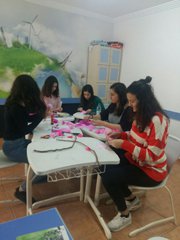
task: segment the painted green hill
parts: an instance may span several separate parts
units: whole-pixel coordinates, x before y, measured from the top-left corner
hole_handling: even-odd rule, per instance
[[[22,44],[17,41],[14,42],[12,47],[8,48],[0,41],[0,98],[5,98],[8,94],[14,80],[19,74],[25,73],[29,74],[36,79],[38,73],[45,70],[46,71],[58,72],[66,82],[70,88],[74,88],[74,84],[70,75],[66,69],[63,62],[61,63],[56,59],[49,57],[40,52],[33,49],[29,48],[27,44]],[[78,91],[78,89],[75,89],[75,92]]]
[[[4,47],[1,43],[0,48],[0,67],[1,65],[0,71],[0,75],[4,73],[5,69],[8,67],[12,69],[16,75],[22,72],[32,72],[35,66],[38,65],[43,65],[44,68],[48,68],[52,70],[59,70],[58,62],[54,59],[53,60],[49,58],[41,53],[35,50],[31,49],[28,48],[28,46],[19,44],[18,47],[14,46],[10,48],[8,48]]]

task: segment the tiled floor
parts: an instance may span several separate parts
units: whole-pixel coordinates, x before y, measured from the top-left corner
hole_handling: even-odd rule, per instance
[[[62,201],[50,207],[57,207],[71,233],[75,240],[105,240],[106,238],[92,210],[89,205],[81,202],[76,198],[66,201]],[[148,191],[146,196],[142,197],[143,206],[138,210],[132,214],[133,221],[132,225],[119,232],[113,233],[113,240],[124,240],[129,239],[128,233],[137,227],[146,223],[152,220],[171,215],[171,211],[167,194],[165,190]],[[33,187],[34,196],[39,200],[54,195],[58,192],[59,193],[69,192],[73,189],[78,188],[78,180],[72,181],[73,180],[64,182],[39,184]],[[156,236],[162,236],[174,240],[179,240],[180,226],[176,226],[172,223],[168,223],[152,229],[138,235],[131,239],[138,240],[146,240],[151,237]],[[19,202],[0,204],[0,222],[4,222],[10,220],[24,216],[26,213],[24,204],[18,201]],[[175,207],[177,215],[177,223],[180,224],[180,189],[179,185],[180,181],[180,161],[178,161],[173,169],[172,176],[169,180],[168,184],[172,189],[175,201]],[[1,183],[0,184],[0,200],[9,199],[14,199],[13,195],[15,188],[20,184],[17,182]],[[104,217],[107,221],[115,215],[116,211],[113,205],[105,205],[105,202],[102,200],[99,208]],[[12,175],[23,175],[24,171],[23,165],[18,165],[6,170],[0,170],[0,177]],[[48,208],[39,208],[37,211],[41,211]]]

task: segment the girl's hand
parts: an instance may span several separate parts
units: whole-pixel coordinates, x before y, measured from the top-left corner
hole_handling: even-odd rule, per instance
[[[93,109],[88,109],[87,111],[86,109],[86,114],[91,112],[92,110]]]
[[[120,139],[115,139],[113,140],[108,140],[108,144],[113,147],[117,149],[121,148],[121,146],[124,140]]]
[[[96,120],[92,119],[91,121],[93,125],[98,126],[105,126],[105,122],[101,120]]]
[[[81,108],[80,106],[77,110],[80,112],[84,111],[83,110],[82,106]]]
[[[117,139],[120,138],[121,133],[119,132],[110,132],[112,133],[108,133],[107,136],[107,140]]]
[[[86,120],[91,120],[92,118],[92,116],[90,115],[84,115],[83,119]]]
[[[61,107],[59,108],[58,108],[57,112],[63,112],[63,108]]]

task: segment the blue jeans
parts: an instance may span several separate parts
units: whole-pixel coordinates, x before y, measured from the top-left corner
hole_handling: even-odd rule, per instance
[[[12,140],[4,140],[4,142],[2,148],[2,149],[4,153],[8,158],[10,160],[14,162],[21,163],[28,163],[27,152],[27,147],[30,142],[32,141],[24,138],[18,138],[20,139]],[[37,175],[33,176],[33,184],[47,181],[47,176],[35,176]],[[24,181],[21,185],[22,190],[26,191],[26,181]]]
[[[30,142],[31,144],[31,140],[26,139],[22,138],[18,138],[20,139],[12,140],[5,140],[2,147],[4,153],[9,159],[10,160],[14,162],[21,163],[28,163],[27,154],[27,147]]]

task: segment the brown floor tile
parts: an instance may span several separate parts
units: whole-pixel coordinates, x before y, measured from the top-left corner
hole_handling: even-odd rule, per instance
[[[13,220],[15,218],[11,209],[9,207],[8,209],[0,210],[0,223],[7,222],[5,221]]]
[[[11,204],[13,215],[14,213],[15,218],[18,218],[26,216],[26,205],[23,203],[19,201],[18,202]]]

